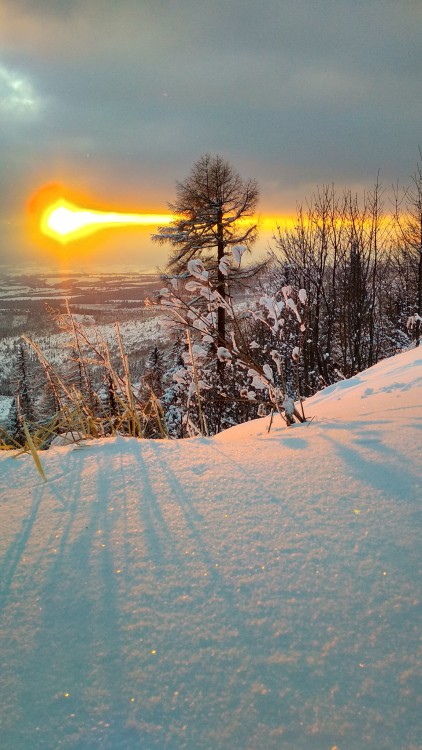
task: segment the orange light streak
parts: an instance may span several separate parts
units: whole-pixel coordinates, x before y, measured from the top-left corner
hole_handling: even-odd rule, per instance
[[[58,244],[65,250],[75,243],[75,248],[72,247],[72,258],[75,251],[84,256],[98,247],[93,235],[102,230],[117,231],[123,227],[139,228],[144,233],[150,226],[154,231],[155,227],[168,225],[175,219],[174,215],[153,213],[115,210],[104,211],[98,200],[89,196],[70,192],[68,188],[56,183],[51,183],[39,189],[29,202],[28,207],[29,223],[28,227],[33,241],[51,253]],[[283,229],[293,229],[296,221],[293,216],[264,214],[255,218],[241,219],[239,223],[246,224],[257,220],[261,236],[268,239],[275,233],[278,225]]]
[[[107,212],[82,208],[64,199],[60,198],[44,210],[40,219],[40,228],[43,234],[63,244],[84,238],[102,229],[114,228],[120,226],[153,226],[169,224],[174,218],[168,214],[160,214]]]

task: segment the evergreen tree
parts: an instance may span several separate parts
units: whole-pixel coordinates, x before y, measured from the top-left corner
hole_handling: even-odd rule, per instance
[[[17,368],[17,385],[16,400],[19,419],[23,417],[29,422],[35,422],[36,418],[34,400],[31,384],[31,370],[29,357],[24,345],[20,341],[18,349],[16,370]]]
[[[163,377],[165,370],[164,353],[155,345],[148,356],[146,364],[146,371],[144,377],[144,381],[151,389],[155,395],[155,396],[160,397],[163,391]]]
[[[226,278],[221,262],[228,248],[232,248],[237,245],[244,245],[249,248],[257,237],[257,225],[253,220],[258,200],[258,188],[255,180],[244,181],[234,170],[232,166],[219,155],[213,157],[206,153],[195,163],[189,176],[182,182],[176,184],[176,201],[167,205],[176,218],[169,226],[160,227],[152,239],[162,244],[168,242],[174,248],[168,264],[168,272],[173,273],[185,272],[189,260],[200,259],[214,276],[216,287],[224,299],[226,292]],[[218,323],[217,328],[221,341],[225,335],[225,311],[223,306],[218,309]]]

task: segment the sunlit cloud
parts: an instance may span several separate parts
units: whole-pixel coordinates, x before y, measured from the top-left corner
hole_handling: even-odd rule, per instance
[[[3,65],[0,65],[0,110],[1,112],[19,116],[31,115],[35,114],[39,111],[41,104],[40,98],[37,95],[30,81],[24,76],[7,68]]]

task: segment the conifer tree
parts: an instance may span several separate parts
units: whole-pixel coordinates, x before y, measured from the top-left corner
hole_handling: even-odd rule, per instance
[[[19,344],[17,359],[17,390],[16,399],[19,418],[25,417],[28,422],[35,422],[35,411],[32,391],[30,383],[30,368],[28,355],[22,343]]]
[[[224,299],[226,291],[225,283],[226,277],[220,263],[227,250],[237,245],[244,245],[249,249],[257,237],[257,224],[253,219],[258,200],[258,187],[255,180],[243,181],[230,164],[219,155],[213,156],[207,154],[200,157],[193,167],[189,176],[182,182],[176,184],[176,201],[168,204],[169,209],[175,216],[174,221],[168,226],[158,228],[158,233],[151,238],[162,244],[169,242],[173,249],[167,268],[170,273],[179,273],[184,270],[191,259],[201,259],[207,270],[213,274],[218,291]],[[218,309],[218,322],[217,329],[222,341],[225,335],[225,311],[223,306]]]
[[[144,379],[155,395],[158,397],[163,393],[163,376],[165,371],[164,356],[162,351],[155,345],[149,354],[146,365],[146,371]]]

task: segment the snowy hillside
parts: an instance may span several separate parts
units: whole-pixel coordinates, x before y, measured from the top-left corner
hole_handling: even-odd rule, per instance
[[[150,350],[157,341],[166,342],[166,335],[163,329],[160,315],[156,314],[149,319],[125,321],[120,324],[120,332],[126,353],[131,357],[135,358]],[[49,363],[54,367],[60,367],[69,360],[69,344],[71,337],[66,331],[48,335],[40,335],[32,337],[40,348]],[[20,336],[12,336],[0,338],[0,386],[7,387],[16,380],[17,358],[18,347],[21,340]],[[117,347],[115,325],[111,324],[96,325],[86,316],[73,315],[74,320],[84,324],[84,329],[89,340],[95,342],[98,338],[98,333],[106,341],[113,355]],[[0,411],[0,425],[2,422],[2,416]]]
[[[0,747],[4,750],[327,750],[416,750],[421,748],[421,512],[422,350],[415,349],[381,363],[351,380],[331,386],[305,403],[309,423],[286,428],[276,419],[269,434],[267,419],[247,423],[214,437],[171,442],[112,439],[50,450],[41,455],[48,481],[43,484],[30,457],[0,456],[0,706]]]

